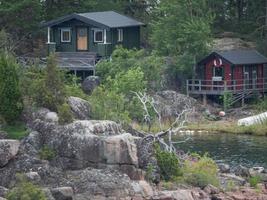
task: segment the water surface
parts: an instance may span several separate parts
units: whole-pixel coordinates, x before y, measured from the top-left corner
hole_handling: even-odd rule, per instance
[[[196,133],[192,134],[183,134],[177,137],[177,140],[184,140],[189,137],[192,139],[184,143],[178,144],[178,147],[184,151],[194,152],[202,154],[208,152],[211,157],[218,162],[228,163],[233,167],[241,164],[248,167],[261,166],[267,168],[267,137],[262,137],[246,135],[221,134]]]

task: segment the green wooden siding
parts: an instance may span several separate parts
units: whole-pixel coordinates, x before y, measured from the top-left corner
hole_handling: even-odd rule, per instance
[[[94,29],[96,29],[99,27],[91,26],[89,25],[77,20],[70,20],[61,24],[51,27],[51,42],[56,42],[56,52],[77,52],[77,28],[82,27],[86,27],[88,31],[88,51],[97,53],[103,56],[103,51],[105,51],[105,54],[111,54],[111,53],[117,45],[121,45],[125,48],[130,48],[128,49],[136,48],[140,48],[140,27],[129,27],[123,28],[123,41],[118,43],[118,29],[116,28],[111,29],[107,30],[107,47],[103,47],[102,43],[100,48],[98,43],[94,43]],[[71,28],[71,42],[67,43],[61,42],[61,28]],[[105,55],[108,56],[110,55]]]

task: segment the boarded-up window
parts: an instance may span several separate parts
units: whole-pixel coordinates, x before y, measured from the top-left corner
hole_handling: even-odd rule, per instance
[[[63,28],[65,29],[61,29],[61,42],[71,42],[71,29],[69,28]]]

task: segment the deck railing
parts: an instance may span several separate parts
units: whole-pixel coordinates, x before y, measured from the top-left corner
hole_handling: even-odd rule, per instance
[[[244,91],[250,91],[267,92],[267,78],[261,79],[243,79],[219,81],[194,79],[188,80],[187,81],[187,94],[209,94],[220,95],[224,93],[225,92],[238,93]]]

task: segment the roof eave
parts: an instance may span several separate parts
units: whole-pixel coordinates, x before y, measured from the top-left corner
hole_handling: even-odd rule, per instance
[[[110,29],[111,27],[104,24],[102,24],[93,20],[89,20],[89,19],[78,14],[74,13],[75,14],[71,14],[60,18],[56,20],[52,20],[44,23],[41,23],[40,27],[42,28],[55,26],[70,20],[73,19],[79,20],[89,25],[93,25],[98,27]]]

